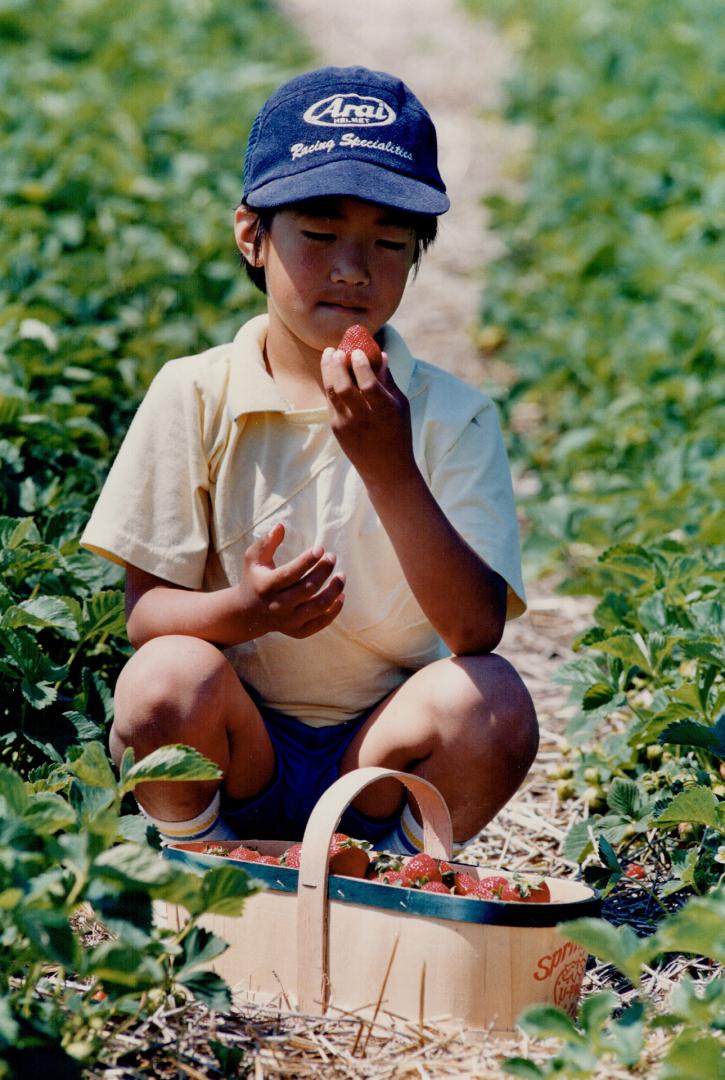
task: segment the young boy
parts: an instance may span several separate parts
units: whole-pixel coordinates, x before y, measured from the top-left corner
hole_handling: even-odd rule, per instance
[[[168,839],[300,837],[315,800],[339,774],[370,764],[417,773],[437,785],[448,803],[458,844],[473,838],[514,793],[529,769],[537,748],[537,725],[530,697],[511,665],[494,654],[506,619],[525,609],[511,483],[494,405],[487,397],[434,366],[414,359],[390,325],[411,271],[449,204],[438,169],[435,128],[423,106],[398,78],[359,68],[324,68],[291,80],[270,97],[253,124],[247,149],[243,200],[234,217],[236,242],[252,277],[266,292],[268,313],[244,324],[232,343],[169,362],[161,369],[136,415],[83,536],[82,544],[126,566],[128,636],[137,650],[118,679],[110,750],[117,761],[129,745],[139,758],[167,742],[190,743],[221,766],[223,782],[147,783],[138,790],[140,805]],[[421,847],[421,828],[397,781],[382,781],[363,792],[342,820],[341,829],[390,850],[415,851]],[[361,349],[349,355],[335,348],[350,324],[363,324],[384,348],[382,365],[372,364]]]

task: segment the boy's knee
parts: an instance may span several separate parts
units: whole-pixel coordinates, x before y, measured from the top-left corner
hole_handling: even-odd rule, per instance
[[[188,724],[198,723],[202,711],[208,723],[215,711],[214,704],[223,695],[225,684],[232,673],[226,658],[216,647],[202,640],[178,635],[171,635],[153,639],[142,646],[127,663],[117,681],[114,700],[115,714],[112,743],[119,741],[145,751],[166,742],[183,741]]]
[[[480,745],[482,754],[488,758],[493,748],[507,761],[517,763],[527,771],[538,751],[539,731],[535,709],[530,694],[515,668],[504,658],[496,654],[452,658],[453,682],[458,690],[458,706],[466,741],[473,754]]]

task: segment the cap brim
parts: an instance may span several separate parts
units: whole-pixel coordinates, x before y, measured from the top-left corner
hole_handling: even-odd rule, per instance
[[[450,207],[449,199],[444,192],[407,176],[371,163],[356,160],[327,162],[290,176],[276,179],[244,194],[244,199],[251,207],[264,209],[314,198],[341,196],[352,197],[414,213],[437,215],[445,213]]]

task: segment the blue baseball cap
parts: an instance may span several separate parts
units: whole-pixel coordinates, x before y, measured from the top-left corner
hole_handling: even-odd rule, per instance
[[[390,75],[360,67],[325,67],[293,78],[273,93],[259,112],[251,128],[245,156],[243,201],[256,210],[327,196],[349,196],[411,212],[434,215],[445,213],[450,205],[437,165],[437,134],[429,114],[405,83]]]

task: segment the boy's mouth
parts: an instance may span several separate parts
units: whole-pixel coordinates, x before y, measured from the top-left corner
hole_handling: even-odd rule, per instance
[[[363,306],[341,301],[321,301],[319,306],[329,310],[348,313],[351,315],[357,315],[366,312],[367,308]]]

